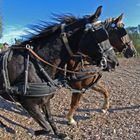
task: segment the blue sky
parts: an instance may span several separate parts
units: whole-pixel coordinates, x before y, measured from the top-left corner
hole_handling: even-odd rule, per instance
[[[96,9],[99,5],[103,5],[103,10],[99,20],[103,20],[108,17],[116,17],[120,15],[122,13],[124,13],[123,23],[127,26],[137,26],[140,22],[140,0],[0,0],[0,13],[3,17],[3,37],[0,41],[0,42],[4,42],[6,41],[10,43],[13,43],[14,38],[18,38],[20,35],[25,34],[24,31],[29,24],[35,24],[39,23],[40,20],[50,21],[52,16],[51,14],[53,13],[62,14],[67,13],[71,13],[75,15],[76,16],[83,16],[85,15],[94,13]]]

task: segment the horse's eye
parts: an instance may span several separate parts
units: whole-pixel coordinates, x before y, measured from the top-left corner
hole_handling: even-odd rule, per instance
[[[69,30],[68,35],[72,35],[72,33],[74,32],[70,31]]]

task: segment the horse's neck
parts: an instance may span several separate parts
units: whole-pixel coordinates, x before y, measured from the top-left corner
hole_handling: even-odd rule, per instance
[[[63,58],[61,54],[62,54],[61,49],[62,49],[61,46],[56,47],[52,45],[53,46],[50,46],[46,44],[46,47],[42,47],[41,49],[37,50],[36,51],[37,54],[44,60],[48,63],[52,65],[53,66],[50,66],[42,62],[42,64],[41,64],[44,69],[48,74],[50,77],[54,79],[55,76],[57,72],[57,68],[55,67],[60,67],[59,65],[63,62],[64,62],[65,59]]]

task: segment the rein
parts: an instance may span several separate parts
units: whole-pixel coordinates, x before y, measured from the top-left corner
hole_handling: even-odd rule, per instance
[[[26,46],[27,47],[11,47],[11,49],[25,49],[29,51],[33,56],[45,64],[57,69],[66,73],[67,71],[67,73],[76,74],[84,74],[82,73],[87,74],[91,74],[94,72],[78,72],[64,69],[54,65],[48,62],[42,58],[35,52],[33,51],[32,46],[31,47],[28,43]],[[102,69],[98,68],[99,71]]]

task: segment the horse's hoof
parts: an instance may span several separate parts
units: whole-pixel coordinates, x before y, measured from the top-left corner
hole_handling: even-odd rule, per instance
[[[32,129],[28,129],[28,133],[27,131],[28,135],[29,135],[33,137],[35,136],[35,131]]]
[[[38,130],[34,132],[35,136],[43,135],[47,134],[51,132],[51,129],[50,131],[42,130]]]
[[[108,112],[108,110],[106,109],[102,109],[101,112],[105,114],[109,113]]]
[[[63,133],[57,133],[56,136],[61,139],[63,139],[67,137],[67,135]]]
[[[68,121],[68,125],[71,125],[76,126],[77,124],[78,123],[74,120],[70,120],[72,121]]]

